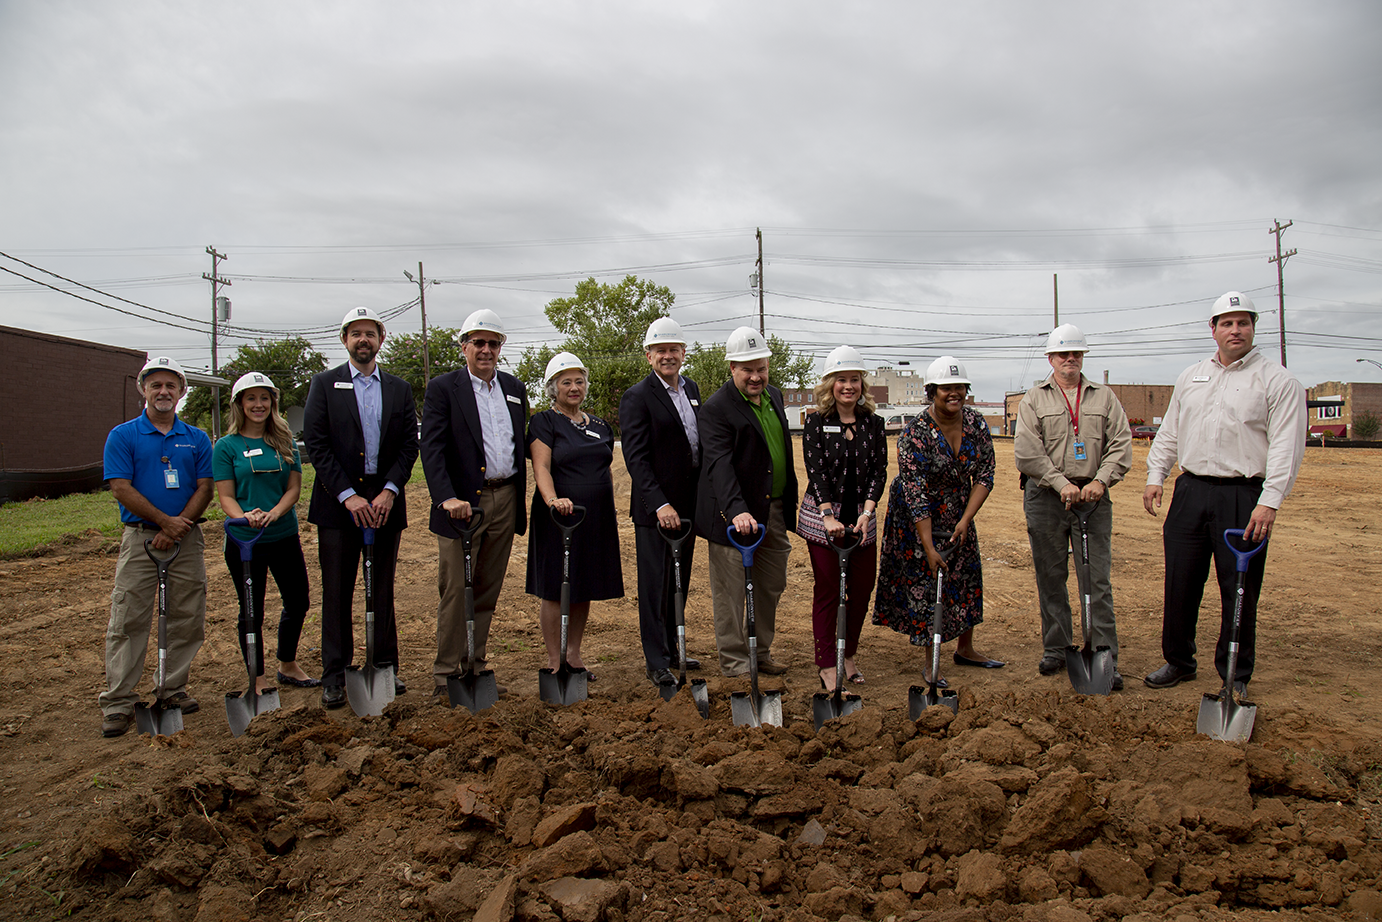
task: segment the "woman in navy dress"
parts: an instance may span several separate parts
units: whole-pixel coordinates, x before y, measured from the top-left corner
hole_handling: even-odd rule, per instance
[[[546,369],[546,390],[553,408],[535,414],[529,424],[528,437],[536,487],[531,508],[526,591],[540,599],[540,620],[551,670],[560,666],[560,605],[563,563],[563,539],[550,514],[570,516],[575,505],[585,506],[585,518],[573,533],[569,574],[571,584],[567,661],[573,668],[584,668],[581,646],[591,602],[624,596],[611,468],[614,449],[613,431],[605,421],[580,409],[587,392],[587,372],[577,357],[565,351],[553,357]]]

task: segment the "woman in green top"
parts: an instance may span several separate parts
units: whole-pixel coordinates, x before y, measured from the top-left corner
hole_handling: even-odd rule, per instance
[[[300,687],[318,686],[321,680],[309,677],[296,662],[299,636],[310,603],[307,571],[299,537],[295,506],[301,491],[301,463],[289,428],[279,413],[277,387],[263,373],[251,372],[238,379],[232,389],[227,434],[216,443],[213,456],[213,471],[221,506],[228,518],[246,518],[252,527],[232,526],[235,537],[248,540],[262,527],[264,536],[254,545],[251,566],[254,590],[254,634],[261,637],[267,572],[272,572],[283,604],[278,630],[278,683]],[[244,578],[239,549],[229,539],[225,543],[225,561],[238,588]],[[256,685],[260,692],[274,684],[261,674]],[[264,663],[261,649],[258,662]],[[238,594],[243,609],[243,593]]]

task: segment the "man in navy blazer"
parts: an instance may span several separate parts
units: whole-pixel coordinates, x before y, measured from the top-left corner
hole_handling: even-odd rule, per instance
[[[467,366],[432,379],[425,392],[421,442],[422,463],[432,502],[429,527],[438,536],[439,564],[438,649],[433,671],[433,696],[445,698],[447,677],[464,669],[468,661],[464,591],[464,554],[457,523],[468,523],[476,507],[484,516],[472,540],[472,578],[477,668],[483,668],[493,614],[505,577],[514,537],[526,532],[526,429],[528,404],[525,385],[496,367],[506,334],[496,313],[481,308],[467,318],[461,332],[461,346]]]
[[[398,647],[394,605],[394,576],[401,532],[407,525],[404,489],[418,454],[416,406],[409,383],[380,369],[375,359],[385,337],[385,327],[374,310],[358,306],[347,313],[341,324],[341,338],[350,358],[345,364],[314,375],[305,404],[303,437],[316,473],[307,519],[318,527],[319,559],[322,571],[322,704],[330,709],[345,705],[344,670],[353,658],[352,603],[363,543],[363,527],[374,528],[375,656],[375,665],[398,667]],[[407,688],[396,679],[396,694]]]
[[[680,375],[686,344],[680,325],[667,316],[652,322],[645,336],[645,353],[652,370],[646,378],[629,388],[621,399],[619,410],[622,451],[632,484],[630,514],[635,530],[638,577],[639,625],[648,678],[657,686],[676,684],[671,667],[680,667],[674,608],[675,584],[670,545],[658,534],[659,526],[675,531],[694,515],[700,462],[700,444],[697,422],[700,406],[699,386]],[[694,537],[681,550],[681,592],[687,592],[694,549]],[[687,655],[687,669],[700,668],[700,662]]]
[[[755,553],[752,571],[754,581],[758,671],[774,676],[787,670],[770,656],[777,604],[786,584],[786,565],[791,546],[787,531],[796,531],[797,488],[791,438],[780,391],[768,384],[770,350],[761,332],[741,326],[727,338],[726,354],[733,377],[706,401],[699,419],[702,444],[702,463],[695,518],[697,532],[709,541],[709,567],[717,643],[722,674],[731,678],[748,674],[749,643],[743,612],[745,592],[741,553],[730,544],[726,529],[733,526],[741,543],[753,543],[760,523],[767,531]]]

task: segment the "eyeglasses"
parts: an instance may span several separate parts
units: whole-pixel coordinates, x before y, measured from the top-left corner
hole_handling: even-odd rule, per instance
[[[495,339],[490,339],[470,338],[467,342],[474,345],[478,349],[488,348],[493,350],[498,351],[502,345],[502,341]]]

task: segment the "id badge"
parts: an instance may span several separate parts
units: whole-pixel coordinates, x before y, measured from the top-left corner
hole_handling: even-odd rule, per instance
[[[1085,443],[1082,441],[1084,440],[1076,439],[1073,446],[1074,454],[1074,459],[1082,461],[1086,459]]]
[[[168,489],[179,490],[179,480],[178,471],[172,468],[168,468],[164,470],[165,487]]]

